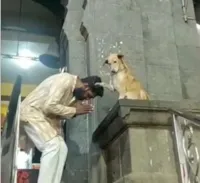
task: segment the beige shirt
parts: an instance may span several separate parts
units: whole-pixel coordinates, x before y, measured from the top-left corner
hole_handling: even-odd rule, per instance
[[[76,109],[74,106],[76,102],[73,97],[73,91],[75,87],[77,79],[77,76],[72,75],[68,73],[60,73],[55,75],[51,76],[46,79],[34,90],[27,96],[21,104],[20,119],[24,124],[28,123],[33,127],[38,135],[40,135],[47,141],[61,133],[61,124],[60,119],[69,119],[73,117],[76,113]]]

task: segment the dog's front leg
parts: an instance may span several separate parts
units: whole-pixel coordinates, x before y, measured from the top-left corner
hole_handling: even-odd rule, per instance
[[[113,85],[102,82],[100,83],[95,83],[96,86],[101,86],[108,89],[109,90],[113,92],[115,91],[115,89]]]

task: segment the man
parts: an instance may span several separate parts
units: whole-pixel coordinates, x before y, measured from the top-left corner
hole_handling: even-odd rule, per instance
[[[60,183],[62,175],[63,169],[66,159],[68,150],[62,136],[62,127],[60,121],[62,119],[69,119],[79,115],[87,114],[93,111],[93,107],[88,104],[81,104],[81,101],[91,99],[97,96],[103,96],[104,91],[102,87],[97,86],[94,84],[102,80],[97,76],[92,76],[81,80],[77,76],[66,73],[59,73],[48,78],[41,83],[34,91],[30,93],[22,103],[21,106],[20,118],[22,122],[24,129],[26,133],[35,145],[42,153],[40,170],[39,174],[38,183]]]

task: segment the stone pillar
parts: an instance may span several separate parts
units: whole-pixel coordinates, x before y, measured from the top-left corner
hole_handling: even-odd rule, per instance
[[[102,122],[93,134],[93,140],[101,147],[102,151],[100,157],[103,161],[95,166],[101,167],[106,171],[104,179],[107,179],[107,183],[127,183],[131,182],[138,183],[144,182],[153,183],[161,183],[159,182],[168,183],[178,183],[179,175],[178,160],[176,156],[176,146],[174,146],[174,134],[172,124],[172,115],[168,110],[169,107],[177,108],[181,110],[191,111],[200,114],[200,103],[193,103],[184,101],[179,103],[177,102],[173,102],[151,101],[152,102],[142,101],[120,100]],[[199,148],[200,146],[200,129],[195,129],[195,140]],[[99,183],[104,183],[104,181],[96,181]],[[99,172],[100,176],[101,172]]]
[[[194,18],[194,20],[188,20],[188,24],[183,21],[183,15],[182,10],[180,4],[181,1],[177,1],[173,0],[172,3],[173,25],[175,38],[175,42],[177,54],[177,56],[179,63],[180,76],[182,92],[184,100],[185,99],[189,99],[198,100],[199,102],[200,93],[200,89],[199,85],[197,86],[200,76],[199,70],[200,66],[200,38],[197,32],[195,16],[193,4],[193,1],[191,0],[188,1],[187,15],[190,17]]]
[[[190,19],[188,23],[184,23],[181,7],[181,1],[173,0],[151,0],[147,1],[141,0],[111,0],[107,1],[83,0],[79,1],[75,0],[68,2],[68,11],[63,28],[67,35],[68,39],[68,62],[69,72],[82,76],[89,75],[100,75],[105,82],[109,82],[109,77],[102,65],[107,55],[111,52],[120,52],[124,54],[127,61],[138,79],[149,93],[152,100],[180,101],[182,98],[189,99],[198,99],[200,94],[200,90],[198,82],[199,74],[198,70],[199,66],[199,44],[196,32],[195,21]],[[76,119],[73,123],[69,123],[69,139],[73,139],[79,149],[83,149],[82,154],[89,152],[91,157],[87,160],[89,171],[89,181],[93,183],[94,178],[101,181],[107,166],[102,166],[98,167],[98,162],[105,163],[101,156],[101,151],[91,141],[91,137],[94,131],[100,123],[107,115],[117,99],[117,94],[105,90],[105,96],[101,99],[94,99],[95,112],[86,119]],[[194,11],[192,4],[192,0],[189,0],[188,16],[194,16]],[[83,143],[84,147],[80,148]],[[101,174],[97,173],[101,170]]]
[[[87,182],[88,178],[88,154],[89,150],[88,141],[88,117],[84,115],[84,116],[77,117],[71,120],[67,121],[66,129],[67,127],[66,133],[67,137],[66,137],[68,149],[69,151],[67,159],[66,165],[63,176],[63,181],[67,183],[68,182],[76,182],[78,183]],[[84,38],[81,34],[80,29],[83,13],[83,8],[82,8],[84,1],[82,0],[69,0],[67,7],[68,11],[64,22],[63,29],[67,37],[68,48],[67,49],[67,56],[66,60],[68,68],[69,73],[77,75],[81,77],[87,77],[87,68],[85,56],[86,56],[85,51],[85,42]]]
[[[108,1],[104,0],[98,1],[88,1],[85,8],[83,19],[83,23],[87,30],[88,34],[87,42],[88,64],[88,70],[90,74],[99,74],[105,82],[109,82],[109,77],[103,68],[101,67],[107,55],[112,52],[120,52],[124,54],[129,66],[131,66],[137,78],[144,86],[150,95],[151,100],[180,101],[182,98],[187,99],[198,99],[200,94],[200,89],[198,83],[199,74],[198,69],[200,66],[198,61],[200,57],[199,52],[199,44],[194,20],[191,20],[187,23],[184,22],[181,1],[173,0],[154,0],[146,1],[130,0],[120,1],[122,0]],[[94,101],[96,109],[95,113],[91,117],[91,121],[89,129],[89,138],[101,120],[102,121],[116,101],[117,96],[106,90],[104,99],[98,99]],[[188,15],[194,17],[193,1],[188,0]],[[90,149],[91,157],[98,156],[98,150],[91,142]],[[93,166],[93,158],[91,158],[90,166]],[[192,60],[189,64],[188,60]]]

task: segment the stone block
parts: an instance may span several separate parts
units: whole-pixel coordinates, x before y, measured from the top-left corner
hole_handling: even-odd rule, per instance
[[[82,20],[83,14],[83,10],[81,9],[77,10],[68,11],[67,15],[64,21],[63,28],[67,33],[67,35],[69,38],[73,36],[73,34],[78,33],[79,31]]]
[[[129,131],[131,130],[128,129],[122,133],[120,137],[120,152],[123,151],[130,150],[130,138]]]
[[[175,174],[176,172],[176,168],[174,156],[173,146],[171,133],[172,131],[172,127],[156,127],[158,128],[153,128],[145,129],[145,134],[146,146],[148,149],[148,156],[147,156],[149,160],[149,168],[148,172],[159,172],[164,173]]]
[[[66,183],[70,182],[79,183],[87,183],[88,181],[88,170],[81,170],[79,171],[73,170],[69,172],[66,179],[67,179]]]
[[[121,9],[119,10],[118,10],[116,15],[115,16],[115,17],[118,21],[117,25],[117,29],[115,30],[117,34],[126,35],[142,35],[142,30],[141,17],[141,13],[140,9],[136,9],[128,11],[126,10]]]
[[[69,1],[67,7],[69,11],[71,11],[74,10],[72,11],[78,10],[78,11],[82,10],[82,5],[83,7],[84,0],[72,0],[74,1]]]
[[[98,104],[97,109],[98,113],[97,114],[98,120],[98,124],[103,120],[110,110],[115,103],[118,97],[118,96],[117,92],[113,93],[115,92],[105,91],[104,97],[100,99],[98,99]]]
[[[177,46],[178,55],[180,67],[181,69],[192,70],[198,70],[199,72],[200,64],[200,47],[192,46]]]
[[[145,45],[145,41],[150,41],[152,45],[158,44],[169,43],[175,43],[175,40],[173,26],[173,20],[171,15],[166,14],[162,14],[155,12],[143,12],[142,15],[142,21],[143,31],[144,43]]]
[[[166,126],[171,125],[171,120],[170,122],[171,115],[166,111],[161,111],[158,113],[154,111],[148,112],[150,111],[146,111],[134,110],[136,111],[132,111],[130,115],[126,117],[126,124],[130,124],[135,123],[141,126],[145,125],[146,124],[152,125],[159,124],[163,126]],[[143,114],[144,115],[141,115],[141,111]]]
[[[96,8],[95,6],[96,11],[94,13],[95,18],[94,21],[94,25],[92,26],[93,32],[98,33],[116,33],[119,21],[118,23],[118,21],[116,15],[118,11],[119,10],[115,7],[111,6],[105,6],[105,3],[103,3],[99,1],[98,3],[95,3]]]
[[[149,151],[149,147],[147,142],[148,138],[146,135],[146,129],[142,128],[134,128],[136,129],[131,128],[130,130],[129,128],[130,142],[131,160],[131,168],[132,172],[149,172],[151,167],[150,164]]]
[[[85,42],[83,39],[82,41],[76,40],[69,40],[68,43],[68,49],[69,55],[69,59],[76,58],[80,58],[81,61],[81,58],[83,62],[84,61],[85,55]],[[74,65],[78,66],[76,65],[80,63],[78,63]],[[69,61],[70,63],[70,60]]]
[[[91,156],[91,160],[89,161],[91,161],[90,165],[91,163],[91,168],[89,174],[89,182],[94,183],[110,183],[107,180],[107,167],[105,162],[105,158],[100,154],[96,154]]]
[[[200,73],[199,75],[199,70],[180,69],[180,75],[181,79],[182,89],[183,96],[185,99],[198,100],[200,96],[200,88],[198,82],[199,84]]]
[[[126,100],[120,100],[119,105],[115,105],[108,115],[93,134],[93,138],[94,142],[97,142],[102,149],[105,159],[107,171],[107,179],[109,183],[139,182],[148,182],[152,183],[157,182],[169,182],[178,183],[178,168],[176,162],[177,160],[175,154],[173,137],[174,139],[172,124],[172,115],[168,108],[168,107],[184,109],[190,110],[197,107],[199,112],[199,108],[195,104],[190,106],[188,102],[181,103],[177,102],[139,101]],[[197,139],[198,135],[194,137]]]
[[[122,9],[127,11],[137,9],[140,7],[138,6],[136,1],[130,0],[123,0],[125,1],[117,0],[111,0],[107,1],[103,0],[101,1],[107,4],[111,4],[109,5],[115,6],[120,10]]]
[[[90,57],[91,61],[91,66],[96,67],[98,72],[99,72],[103,77],[104,73],[101,74],[101,70],[104,68],[101,68],[107,56],[108,56],[113,45],[112,36],[111,34],[96,34],[94,35],[89,35],[89,44],[90,54],[93,54],[93,57]],[[94,68],[89,68],[92,69]]]
[[[120,142],[118,139],[112,143],[108,148],[106,151],[107,157],[107,163],[106,161],[107,167],[107,178],[108,182],[114,182],[119,179],[122,175],[121,169],[120,158]]]
[[[82,154],[78,155],[71,153],[69,153],[67,159],[66,166],[68,167],[68,171],[69,169],[72,170],[83,170],[88,169],[88,154]]]
[[[120,160],[122,172],[122,176],[126,176],[128,174],[132,172],[132,163],[131,158],[132,154],[131,156],[131,151],[129,147],[128,149],[122,150],[120,148]]]
[[[164,14],[171,14],[171,4],[170,0],[151,0],[147,1],[143,0],[137,1],[139,0],[135,0],[132,2],[136,2],[137,6],[139,6],[143,12],[157,12],[161,14],[161,13]]]
[[[78,132],[76,133],[70,132],[70,128],[67,135],[68,136],[67,140],[68,150],[69,148],[69,153],[73,153],[75,156],[75,154],[78,155],[86,153],[90,152],[89,151],[88,137],[87,131],[85,132]]]
[[[200,45],[199,38],[198,38],[199,36],[197,32],[196,23],[197,22],[193,20],[189,20],[186,24],[182,18],[178,19],[174,18],[174,24],[173,22],[175,38],[176,42],[176,45],[181,46],[195,46],[199,47]]]
[[[79,57],[72,57],[70,58],[69,56],[69,69],[70,73],[78,76],[82,78],[87,76],[87,66],[85,62],[85,58],[84,57],[80,58],[82,57],[77,58]]]
[[[143,41],[143,37],[142,33],[136,34],[135,33],[132,35],[124,35],[126,34],[118,35],[112,35],[112,40],[113,46],[111,46],[111,51],[109,52],[116,53],[121,53],[125,56],[125,60],[130,64],[133,62],[144,62],[144,52]]]
[[[75,118],[67,122],[68,129],[70,129],[70,133],[86,132],[88,131],[88,120],[87,115],[83,115],[85,116],[78,116]]]
[[[144,42],[144,50],[145,50],[144,54],[146,62],[149,64],[164,66],[173,66],[178,67],[179,63],[178,61],[176,45],[173,43],[168,43],[152,44],[152,42],[151,41],[148,41]]]
[[[169,100],[179,100],[182,98],[181,87],[179,72],[179,71],[178,67],[164,67],[153,65],[148,65],[147,68],[147,74],[148,86],[148,90],[151,95],[151,96],[153,100],[155,96],[159,96],[165,94],[171,94],[171,99]],[[165,98],[161,99],[164,100],[165,100]]]
[[[177,183],[178,181],[177,177],[173,175],[169,174],[165,174],[157,173],[153,174],[149,173],[133,173],[131,174],[130,174],[123,178],[124,182],[123,180],[123,183],[146,183],[146,182],[151,183],[161,183],[159,182],[167,183],[171,182],[173,183]],[[122,183],[122,182],[118,181],[120,182],[115,182],[118,183]]]
[[[182,20],[184,22],[183,16],[182,3],[181,1],[171,0],[171,8],[173,16],[176,20]],[[193,2],[192,0],[188,0],[186,5],[187,7],[187,15],[192,18],[195,18],[195,16]],[[190,20],[188,21],[192,21],[194,20]]]

